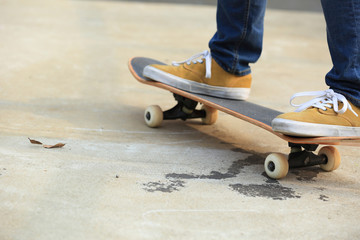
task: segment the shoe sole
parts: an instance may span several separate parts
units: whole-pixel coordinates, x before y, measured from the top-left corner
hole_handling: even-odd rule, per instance
[[[229,88],[225,87],[213,86],[184,79],[168,73],[162,71],[158,69],[151,66],[144,67],[143,75],[146,77],[156,81],[164,83],[171,86],[185,91],[217,97],[222,98],[237,100],[245,100],[249,97],[250,93],[250,88]]]
[[[323,136],[334,137],[345,137],[360,136],[360,127],[351,127],[334,125],[320,124],[301,122],[292,120],[276,118],[272,122],[272,128],[274,131],[282,133],[286,135],[302,137],[319,137]]]

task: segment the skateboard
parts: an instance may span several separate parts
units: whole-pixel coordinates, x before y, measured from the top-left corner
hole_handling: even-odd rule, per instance
[[[265,173],[271,178],[276,179],[280,179],[286,176],[290,168],[295,168],[319,165],[324,171],[333,171],[339,167],[341,159],[339,152],[333,145],[343,145],[360,146],[360,137],[293,137],[272,131],[271,122],[281,112],[252,103],[248,101],[242,101],[218,98],[185,91],[178,89],[160,82],[154,81],[143,76],[143,70],[145,66],[152,64],[165,64],[156,60],[142,57],[135,57],[130,59],[128,64],[130,72],[140,83],[159,88],[172,92],[177,103],[174,107],[166,111],[162,111],[160,107],[156,105],[149,106],[145,111],[144,118],[147,125],[152,128],[160,126],[163,120],[167,120],[180,119],[184,120],[197,118],[202,120],[203,124],[212,124],[216,123],[218,110],[231,115],[263,129],[288,142],[290,149],[290,154],[272,153],[267,156],[264,162]],[[326,145],[319,150],[317,154],[315,152],[319,145]],[[201,110],[197,105],[202,105]]]

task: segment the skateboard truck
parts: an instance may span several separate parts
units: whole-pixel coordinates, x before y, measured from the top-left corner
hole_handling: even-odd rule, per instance
[[[175,99],[177,102],[176,106],[168,110],[163,112],[163,120],[183,119],[181,120],[185,121],[188,119],[200,118],[204,118],[206,116],[206,112],[203,110],[197,110],[196,107],[198,104],[198,102],[192,100],[176,94],[173,94]]]
[[[202,119],[202,123],[209,125],[214,123],[217,119],[217,111],[214,109],[203,105],[201,110],[196,109],[198,102],[174,93],[173,95],[177,103],[174,107],[168,110],[164,111],[158,106],[156,105],[149,106],[145,111],[145,115],[144,116],[146,124],[150,127],[154,128],[160,126],[163,120],[173,120],[180,119],[184,121],[188,119],[194,119],[198,118]]]
[[[280,153],[272,153],[266,157],[264,165],[265,171],[269,177],[274,179],[278,179],[282,178],[286,176],[290,168],[296,168],[313,166],[318,165],[325,171],[332,171],[338,168],[340,164],[341,159],[340,155],[338,151],[335,147],[331,146],[326,146],[321,148],[317,154],[314,153],[318,147],[318,144],[297,144],[289,142],[289,146],[291,149],[290,154],[288,155]]]
[[[313,153],[317,149],[318,145],[316,144],[299,144],[289,143],[289,147],[291,148],[291,151],[288,157],[289,167],[291,168],[295,168],[313,166],[318,165],[325,164],[327,163],[327,159],[326,155],[317,155]]]

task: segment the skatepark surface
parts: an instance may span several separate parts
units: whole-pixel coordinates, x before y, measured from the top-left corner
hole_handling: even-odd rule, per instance
[[[0,10],[0,240],[97,239],[207,239],[360,239],[360,176],[359,147],[338,146],[343,161],[338,170],[328,173],[317,167],[290,170],[286,179],[272,180],[264,175],[263,162],[267,154],[274,152],[288,153],[287,143],[263,130],[226,114],[220,113],[216,125],[204,126],[198,120],[165,122],[160,129],[150,129],[144,124],[143,111],[149,105],[158,104],[164,109],[172,107],[175,102],[171,93],[139,83],[130,75],[127,64],[130,57],[139,56],[155,58],[167,63],[184,60],[205,49],[216,28],[215,18],[216,6],[211,1],[183,1],[104,1],[86,0],[49,1],[2,0]],[[288,104],[290,98],[295,92],[325,90],[324,76],[331,69],[331,61],[326,42],[325,21],[318,7],[307,9],[275,6],[270,4],[265,19],[264,49],[260,60],[252,66],[253,83],[250,101],[283,112],[295,110]],[[62,148],[47,149],[29,142],[29,138],[48,144],[66,143]]]

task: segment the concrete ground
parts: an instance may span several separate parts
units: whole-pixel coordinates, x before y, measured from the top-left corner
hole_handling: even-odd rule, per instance
[[[133,56],[153,57],[163,61],[182,60],[207,48],[207,43],[215,30],[215,5],[172,4],[155,2],[66,0],[49,1],[0,0],[0,240],[41,239],[207,239],[360,239],[360,176],[359,149],[354,147],[339,147],[343,163],[337,171],[326,173],[317,167],[291,170],[286,178],[278,181],[269,180],[264,174],[263,161],[269,152],[288,152],[287,143],[260,129],[223,113],[214,126],[203,126],[197,121],[183,121],[166,122],[160,129],[151,129],[145,126],[142,113],[147,105],[158,104],[165,109],[175,104],[170,93],[137,83],[127,69],[127,60]],[[324,75],[332,66],[327,48],[324,19],[320,12],[269,9],[267,13],[263,56],[253,68],[254,82],[250,101],[283,111],[293,111],[288,103],[290,96],[298,91],[325,90]],[[61,142],[67,143],[63,148],[49,149],[30,144],[28,137],[50,144]]]

